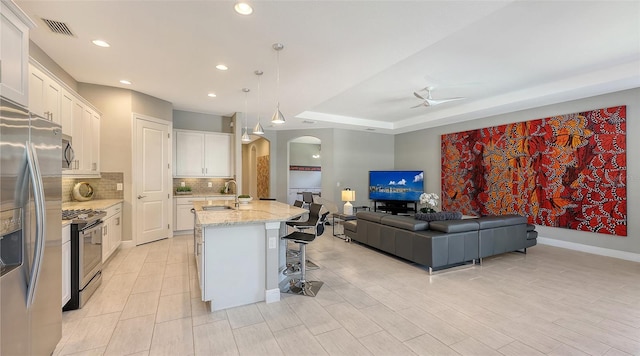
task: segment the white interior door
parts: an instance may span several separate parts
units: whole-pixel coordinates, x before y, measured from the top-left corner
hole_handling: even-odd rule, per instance
[[[135,217],[136,244],[138,245],[169,237],[170,233],[169,204],[171,183],[170,178],[169,134],[170,129],[168,124],[136,117],[135,122],[135,148],[134,171]]]

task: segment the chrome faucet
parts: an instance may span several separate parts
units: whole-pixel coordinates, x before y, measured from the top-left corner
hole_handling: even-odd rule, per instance
[[[235,187],[234,202],[234,206],[238,207],[239,205],[238,193],[238,189],[237,182],[234,180],[230,180],[225,183],[225,188],[228,193],[229,189],[229,184],[232,183],[233,183]]]

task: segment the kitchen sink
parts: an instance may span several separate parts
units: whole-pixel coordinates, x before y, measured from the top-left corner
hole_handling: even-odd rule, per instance
[[[230,206],[214,205],[205,205],[201,208],[205,211],[216,211],[233,210],[234,208]]]

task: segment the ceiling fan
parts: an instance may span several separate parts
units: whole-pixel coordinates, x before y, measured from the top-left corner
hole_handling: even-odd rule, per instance
[[[463,97],[446,98],[440,99],[433,99],[431,93],[434,88],[432,87],[426,87],[420,91],[427,91],[426,97],[421,95],[417,92],[413,92],[414,96],[424,101],[420,104],[410,108],[415,108],[423,106],[428,107],[438,105],[443,103],[466,99]]]

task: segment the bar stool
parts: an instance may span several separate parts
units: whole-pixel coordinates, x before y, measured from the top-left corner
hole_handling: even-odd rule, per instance
[[[304,203],[302,202],[304,201],[296,200],[295,201],[293,204],[294,207],[297,207],[302,208]],[[289,220],[290,221],[296,221],[300,220],[301,217],[297,217]]]
[[[313,228],[316,224],[320,216],[320,211],[322,208],[322,204],[311,203],[309,207],[309,218],[305,221],[300,221],[290,220],[286,222],[287,225],[295,228],[298,230],[303,230]]]
[[[302,192],[302,201],[308,206],[310,206],[312,203],[313,205],[313,194],[312,192],[308,192],[304,191],[306,192]]]
[[[318,204],[312,203],[309,208],[309,216],[307,220],[301,221],[294,219],[287,221],[286,224],[294,228],[298,231],[301,231],[313,228],[317,225],[317,222],[320,218],[320,212],[323,206],[322,204]],[[299,272],[300,268],[300,262],[298,261],[291,263],[287,263],[287,267],[283,274],[288,275]],[[294,258],[300,256],[300,251],[288,249],[287,252],[287,256]],[[320,267],[311,261],[306,260],[307,269],[316,269]],[[294,205],[301,203],[300,201],[295,201]]]
[[[324,223],[326,220],[328,212],[322,215],[318,220],[315,226],[315,230],[314,234],[301,231],[296,231],[282,238],[290,240],[300,245],[300,269],[301,273],[299,279],[291,279],[287,285],[281,290],[281,292],[315,297],[324,283],[321,281],[306,281],[306,245],[314,240],[324,232]]]

